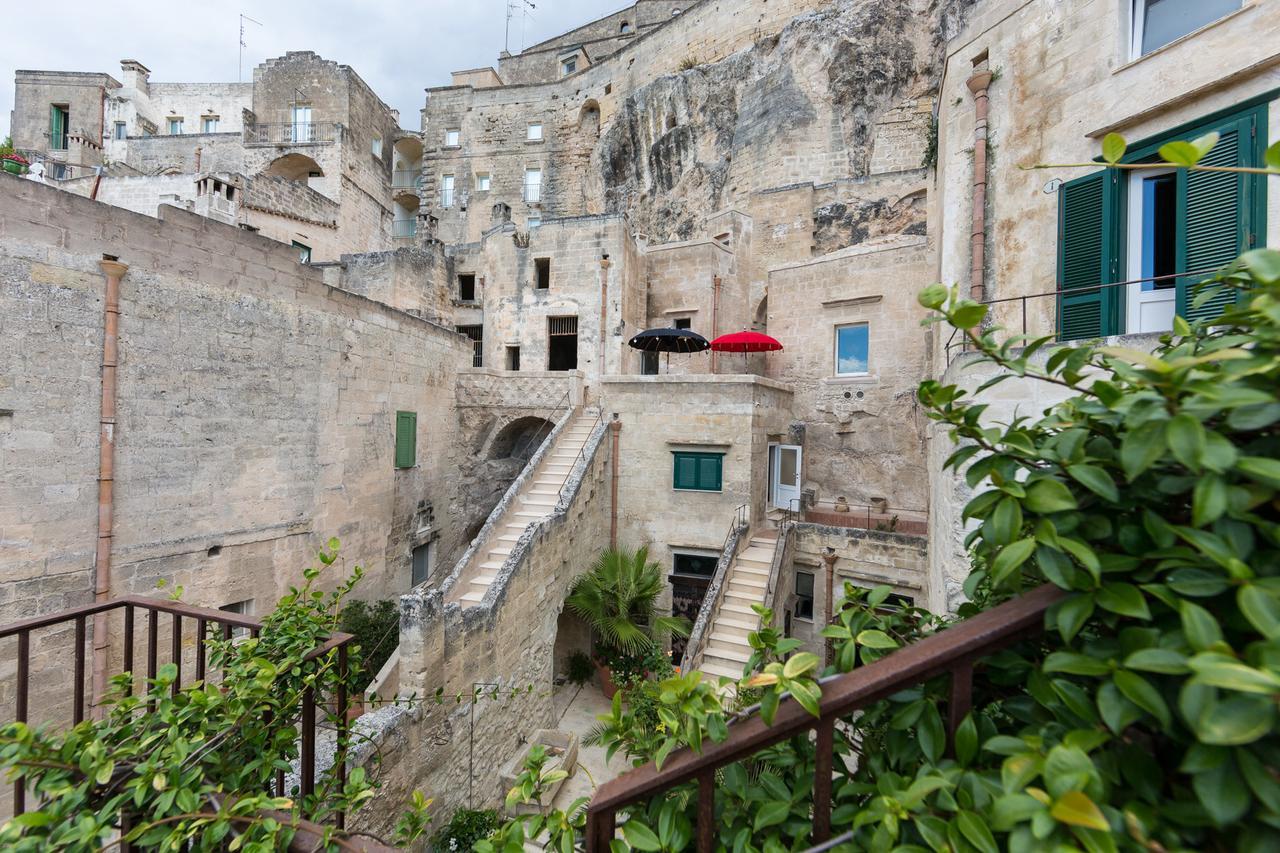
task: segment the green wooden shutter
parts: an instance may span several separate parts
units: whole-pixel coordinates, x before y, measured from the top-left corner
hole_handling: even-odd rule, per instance
[[[677,489],[697,489],[697,460],[693,455],[684,453],[675,453],[674,458],[674,470],[673,487]]]
[[[699,489],[717,491],[721,491],[721,465],[723,457],[717,454],[704,454],[699,460]]]
[[[396,415],[395,464],[396,468],[412,468],[416,463],[416,412],[398,411]]]
[[[1222,268],[1248,248],[1252,209],[1248,197],[1252,176],[1219,172],[1179,171],[1179,224],[1184,229],[1179,241],[1179,270],[1192,272]],[[1231,167],[1251,164],[1253,118],[1249,116],[1232,120],[1215,128],[1203,128],[1197,135],[1215,130],[1220,134],[1219,142],[1201,161],[1201,165]],[[1206,302],[1193,307],[1197,283],[1209,276],[1191,275],[1177,281],[1176,312],[1189,321],[1211,319],[1221,314],[1224,306],[1235,299],[1235,292],[1224,288]]]
[[[66,131],[64,119],[65,113],[61,108],[55,105],[51,105],[50,110],[50,148],[54,150],[60,150],[64,148],[63,139]]]
[[[1096,285],[1112,281],[1115,265],[1115,174],[1104,171],[1067,182],[1059,189],[1059,291],[1079,289],[1079,293],[1064,292],[1059,299],[1059,339],[1075,340],[1116,334],[1114,288],[1100,289]]]

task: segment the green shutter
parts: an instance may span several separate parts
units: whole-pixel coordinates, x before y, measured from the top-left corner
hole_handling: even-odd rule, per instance
[[[1182,209],[1179,221],[1184,230],[1178,242],[1180,251],[1179,270],[1192,272],[1222,268],[1248,248],[1251,223],[1251,205],[1247,202],[1252,176],[1231,173],[1191,171],[1179,173],[1179,202]],[[1196,135],[1216,130],[1220,135],[1218,143],[1200,162],[1206,166],[1231,167],[1251,164],[1250,145],[1254,118],[1245,116],[1214,128],[1202,128]],[[1234,300],[1236,292],[1223,288],[1207,301],[1193,307],[1197,291],[1195,285],[1209,276],[1192,275],[1178,281],[1176,309],[1178,314],[1189,321],[1212,319],[1220,314],[1226,304]]]
[[[66,114],[61,108],[55,105],[51,105],[50,110],[50,149],[57,150],[64,149],[63,138],[66,132],[64,117]]]
[[[416,465],[416,412],[398,411],[396,415],[395,464],[396,468],[410,468]]]
[[[673,487],[677,489],[697,489],[697,460],[692,454],[676,453],[674,457],[674,470]]]
[[[1115,288],[1097,289],[1098,284],[1111,282],[1115,264],[1115,224],[1117,220],[1115,198],[1116,174],[1103,171],[1064,183],[1059,191],[1059,290],[1064,291],[1059,300],[1059,338],[1064,341],[1115,335]]]
[[[708,454],[701,457],[699,461],[699,488],[716,491],[721,490],[721,464],[722,456]]]
[[[673,452],[673,488],[684,490],[722,491],[722,470],[723,454],[715,453],[683,452]]]

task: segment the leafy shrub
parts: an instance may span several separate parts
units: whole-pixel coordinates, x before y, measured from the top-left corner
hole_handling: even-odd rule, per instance
[[[396,600],[383,600],[372,603],[356,600],[343,607],[339,620],[339,630],[355,636],[355,657],[360,663],[360,676],[352,682],[355,691],[360,692],[367,688],[385,664],[399,643],[399,612]]]
[[[489,837],[499,827],[499,819],[496,810],[490,809],[475,810],[467,809],[460,809],[454,812],[448,823],[439,830],[431,839],[431,847],[440,853],[463,853],[472,850],[475,843]]]
[[[568,662],[568,672],[567,677],[569,682],[578,686],[584,685],[594,677],[595,667],[589,655],[579,650],[571,655]]]

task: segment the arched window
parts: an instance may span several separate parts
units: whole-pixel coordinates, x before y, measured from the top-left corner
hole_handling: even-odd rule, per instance
[[[623,20],[620,25],[620,34],[629,34],[632,30],[631,24],[627,21]]]

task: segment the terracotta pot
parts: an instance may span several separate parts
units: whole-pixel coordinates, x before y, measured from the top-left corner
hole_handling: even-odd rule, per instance
[[[595,665],[597,674],[598,682],[602,692],[606,698],[612,700],[618,689],[612,678],[611,670],[598,661],[593,661]]]

